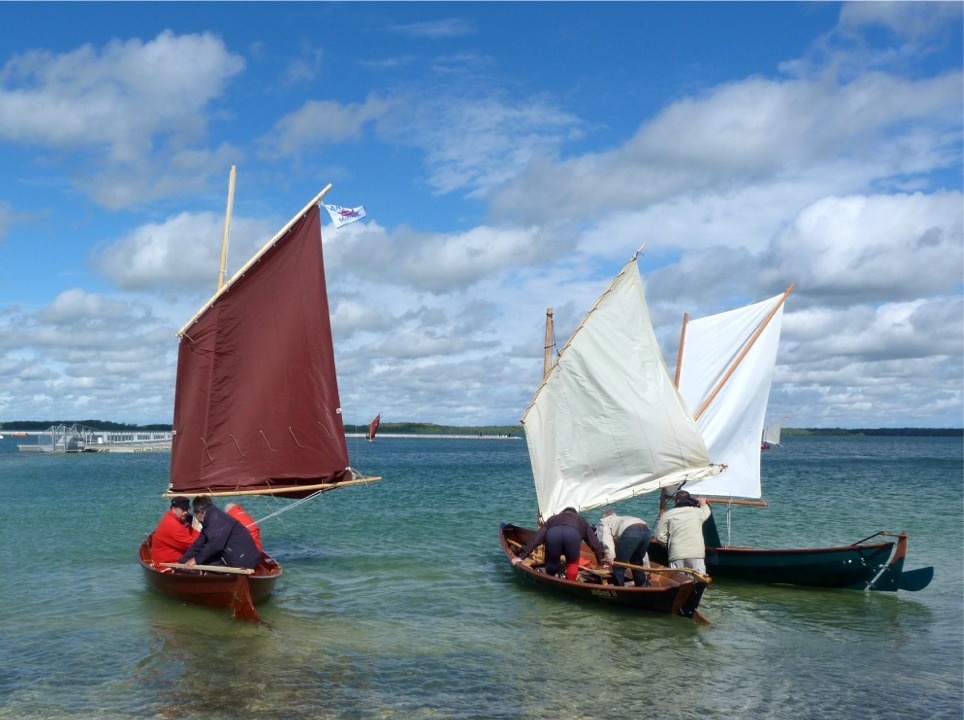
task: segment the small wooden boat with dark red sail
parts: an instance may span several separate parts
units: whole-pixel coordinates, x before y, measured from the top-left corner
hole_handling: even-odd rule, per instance
[[[379,413],[372,419],[369,425],[368,429],[366,433],[366,438],[370,441],[374,440],[380,425],[381,418],[381,414]]]
[[[329,184],[226,283],[220,285],[214,297],[180,330],[169,490],[164,496],[213,497],[268,495],[300,500],[338,488],[371,482],[381,478],[362,476],[350,467],[337,383],[322,247],[319,203],[330,188]],[[269,597],[282,570],[280,564],[267,554],[251,574],[242,569],[205,566],[188,571],[174,564],[163,566],[153,563],[149,536],[140,547],[139,560],[151,587],[180,600],[233,609],[237,618],[258,620],[254,606]],[[225,250],[219,278],[223,278]]]
[[[717,475],[723,468],[710,465],[707,449],[665,366],[651,321],[636,260],[638,252],[614,279],[561,350],[555,363],[551,363],[552,310],[547,311],[544,377],[522,419],[530,457],[540,519],[544,520],[570,506],[579,513],[624,501],[638,495]],[[608,572],[594,566],[593,553],[583,545],[584,564],[577,580],[567,580],[542,573],[538,559],[513,564],[513,572],[522,580],[576,598],[699,619],[698,605],[710,578],[690,570],[673,570],[655,565],[628,569],[648,574],[649,586],[617,587],[609,583]],[[510,562],[536,531],[507,524],[501,530],[501,546]]]

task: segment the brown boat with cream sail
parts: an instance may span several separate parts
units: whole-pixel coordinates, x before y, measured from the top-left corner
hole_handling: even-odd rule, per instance
[[[523,418],[541,521],[569,507],[581,512],[624,501],[638,495],[698,482],[720,473],[723,467],[711,465],[705,444],[664,363],[649,314],[635,254],[598,300],[551,364],[552,311],[547,312],[545,376]],[[702,619],[697,607],[710,578],[689,569],[675,570],[651,563],[649,567],[626,566],[633,572],[647,575],[648,586],[617,586],[611,583],[608,571],[594,566],[593,553],[584,542],[578,579],[570,580],[545,574],[538,553],[511,567],[519,579],[543,589],[593,602]],[[511,524],[501,525],[500,546],[511,561],[536,531]]]
[[[330,188],[329,184],[226,283],[221,283],[214,297],[180,330],[169,489],[166,495],[223,497],[269,495],[301,501],[338,488],[372,482],[381,478],[362,476],[350,466],[337,383],[322,247],[319,203]],[[235,618],[259,620],[255,606],[269,597],[282,570],[281,564],[267,554],[255,570],[204,565],[189,572],[176,564],[154,564],[148,535],[137,554],[150,588],[183,601],[232,609]],[[223,279],[234,179],[233,167],[219,279]]]

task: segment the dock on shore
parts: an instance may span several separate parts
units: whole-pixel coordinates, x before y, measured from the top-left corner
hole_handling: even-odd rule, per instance
[[[18,451],[24,453],[46,453],[51,454],[93,452],[133,453],[156,452],[167,452],[171,450],[172,432],[138,430],[117,432],[97,430],[79,425],[60,425],[51,427],[44,431],[31,433],[13,432],[12,436],[33,441],[18,443]]]

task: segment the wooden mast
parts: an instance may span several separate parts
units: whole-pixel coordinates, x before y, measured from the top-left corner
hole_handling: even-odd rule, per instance
[[[754,334],[746,344],[738,356],[696,413],[694,415],[694,420],[698,420],[706,409],[735,371],[784,302],[793,289],[795,284],[791,283],[780,299],[770,311],[757,329]]]
[[[217,284],[217,290],[221,289],[225,282],[226,276],[226,266],[230,225],[233,207],[233,201],[235,186],[236,170],[236,166],[232,165],[230,170],[228,195],[222,244],[219,270]]]
[[[604,298],[609,294],[618,281],[627,270],[631,264],[635,264],[638,257],[645,247],[645,243],[636,252],[632,257],[615,277],[590,310],[586,314],[579,325],[573,332],[566,344],[558,354],[557,361],[566,351],[573,340],[585,324],[587,320],[595,311],[601,303]],[[521,421],[524,425],[526,417],[542,390],[546,383],[546,376],[543,381],[537,389],[531,401],[523,414]]]
[[[688,313],[684,313],[682,325],[677,359],[677,363],[674,383],[677,388],[679,387],[682,363],[686,332],[688,321]]]
[[[545,335],[544,344],[544,365],[543,386],[547,380],[552,366],[552,360],[551,351],[553,346],[554,336],[554,331],[553,310],[550,306],[546,311]],[[544,524],[545,520],[539,512],[536,521],[539,528]]]

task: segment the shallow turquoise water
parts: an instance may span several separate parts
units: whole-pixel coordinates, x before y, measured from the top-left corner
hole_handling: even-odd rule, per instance
[[[764,456],[764,494],[772,507],[716,511],[721,531],[734,544],[780,547],[851,543],[879,530],[910,532],[909,568],[934,564],[936,579],[924,592],[894,594],[767,587],[720,581],[709,587],[701,607],[713,625],[574,603],[515,583],[497,543],[499,522],[534,523],[535,501],[524,441],[395,439],[349,441],[354,466],[385,477],[380,483],[332,492],[264,524],[265,545],[286,567],[273,599],[260,609],[267,626],[233,622],[221,611],[185,606],[147,590],[135,559],[137,545],[163,512],[169,455],[20,455],[12,438],[0,441],[0,477],[5,509],[0,534],[5,552],[0,618],[0,718],[790,718],[960,718],[964,704],[962,441],[942,438],[792,438]],[[653,520],[657,498],[646,497],[620,507]],[[257,519],[284,503],[265,497],[244,502]]]

